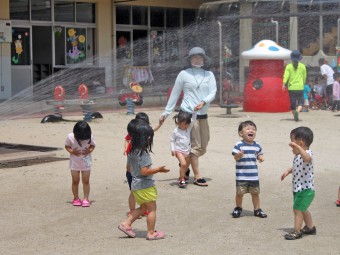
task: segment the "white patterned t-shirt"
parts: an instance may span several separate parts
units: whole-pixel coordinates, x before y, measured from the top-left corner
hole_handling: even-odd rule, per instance
[[[311,189],[311,190],[315,191],[314,180],[314,171],[313,154],[312,150],[306,150],[306,152],[310,155],[311,159],[311,162],[309,163],[304,162],[300,154],[295,156],[293,162],[292,174],[292,178],[293,192],[300,192],[307,189]]]

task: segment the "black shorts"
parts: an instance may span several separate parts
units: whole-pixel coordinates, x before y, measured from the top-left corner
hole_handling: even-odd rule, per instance
[[[295,90],[293,91],[287,91],[289,92],[290,102],[290,109],[292,110],[296,110],[296,107],[299,106],[303,106],[304,102],[304,91],[302,90]]]

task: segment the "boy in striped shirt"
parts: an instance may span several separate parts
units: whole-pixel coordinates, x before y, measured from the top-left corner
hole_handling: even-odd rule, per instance
[[[250,121],[241,122],[238,128],[238,133],[242,140],[236,143],[232,151],[233,156],[236,161],[236,206],[232,213],[232,217],[236,218],[240,217],[242,211],[242,207],[243,195],[247,193],[251,194],[254,207],[254,216],[262,218],[266,218],[267,216],[260,207],[260,200],[259,195],[260,191],[259,182],[257,161],[262,162],[264,161],[262,148],[260,144],[254,141],[256,136],[257,128],[254,122]]]

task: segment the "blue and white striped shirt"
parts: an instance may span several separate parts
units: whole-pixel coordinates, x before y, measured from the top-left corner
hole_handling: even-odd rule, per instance
[[[239,181],[258,181],[259,179],[258,175],[257,158],[259,155],[263,155],[262,148],[260,144],[254,141],[253,144],[249,144],[244,142],[245,141],[240,141],[235,144],[235,145],[232,151],[232,155],[234,155],[240,152],[241,151],[243,151],[244,155],[243,156],[240,160],[236,161],[236,180]]]

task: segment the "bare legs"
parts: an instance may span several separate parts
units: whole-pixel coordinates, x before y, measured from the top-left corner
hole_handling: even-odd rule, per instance
[[[259,194],[251,194],[252,198],[253,206],[254,206],[254,210],[256,210],[260,208],[260,201]]]
[[[72,192],[74,196],[74,199],[79,199],[79,190],[80,176],[80,172],[82,176],[83,189],[84,195],[84,199],[88,199],[90,191],[90,185],[89,181],[90,175],[90,171],[77,171],[71,170],[72,182]]]
[[[260,201],[259,194],[251,194],[253,204],[254,208],[254,210],[256,210],[260,208]],[[243,196],[245,195],[236,193],[235,201],[236,203],[236,207],[238,207],[242,208]]]
[[[147,226],[148,232],[147,236],[150,237],[154,236],[155,234],[156,215],[156,211],[157,207],[155,200],[154,202],[148,202],[143,204],[138,208],[130,213],[127,219],[120,224],[126,228],[131,228],[132,225],[134,221],[142,215],[147,210],[150,212],[147,216]]]
[[[132,192],[130,190],[130,194],[128,200],[128,201],[130,212],[134,211],[135,209],[135,199]]]
[[[297,210],[293,209],[294,213],[294,230],[298,231],[299,233],[302,228],[302,225],[304,221],[305,223],[309,229],[310,229],[314,227],[311,215],[309,211],[308,210],[304,212]]]
[[[299,105],[296,109],[297,110],[293,110],[291,111],[294,117],[295,112],[301,112],[302,108],[303,107]]]
[[[180,153],[181,152],[176,152],[176,156],[179,161],[180,165],[180,169],[179,174],[180,176],[180,180],[184,180],[185,174],[190,163],[190,158],[189,156],[185,157],[184,154]]]
[[[84,199],[88,200],[89,195],[90,191],[90,182],[89,184],[90,171],[82,171],[82,179],[83,185]]]
[[[191,154],[190,157],[190,161],[192,168],[192,169],[194,173],[194,178],[197,179],[201,178],[199,171],[198,157],[195,155]]]
[[[78,193],[80,178],[80,171],[75,171],[71,170],[72,182],[72,192],[74,196],[74,199],[79,199],[79,193]]]

